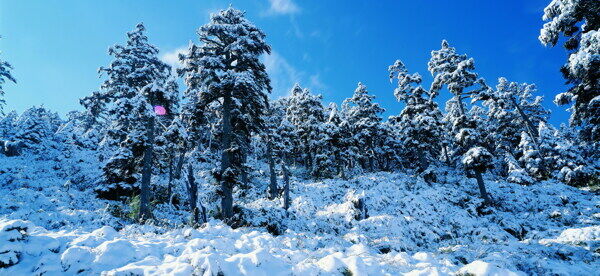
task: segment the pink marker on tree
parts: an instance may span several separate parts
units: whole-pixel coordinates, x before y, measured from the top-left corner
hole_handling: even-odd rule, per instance
[[[154,110],[156,115],[163,116],[161,115],[166,115],[167,113],[166,109],[162,106],[156,105],[158,106],[154,106]]]

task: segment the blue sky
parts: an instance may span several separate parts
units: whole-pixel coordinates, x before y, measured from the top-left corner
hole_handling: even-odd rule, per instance
[[[77,100],[97,89],[101,81],[96,70],[110,61],[107,50],[110,45],[125,42],[125,34],[139,22],[145,22],[151,42],[159,47],[164,60],[173,62],[176,53],[191,41],[196,42],[196,29],[207,22],[210,14],[231,4],[236,8],[247,11],[247,17],[266,32],[268,43],[273,47],[273,54],[264,59],[274,84],[273,98],[285,95],[295,81],[315,92],[323,94],[325,100],[339,103],[351,95],[359,81],[367,85],[370,91],[386,110],[385,116],[397,114],[402,107],[392,96],[393,85],[388,80],[387,67],[397,59],[404,61],[410,72],[418,72],[425,77],[425,86],[431,79],[426,67],[431,50],[439,49],[441,40],[446,39],[461,53],[466,53],[475,59],[477,71],[490,85],[495,85],[498,77],[503,76],[512,81],[536,83],[540,94],[545,95],[545,105],[553,111],[551,122],[555,124],[566,122],[568,117],[565,107],[557,107],[551,102],[554,96],[566,88],[559,69],[567,57],[563,47],[545,48],[537,39],[542,24],[541,13],[550,0],[534,0],[482,1],[478,0],[426,1],[401,0],[391,1],[312,1],[268,0],[222,1],[193,0],[189,1],[125,1],[109,0],[99,1],[59,0],[19,1],[0,0],[0,49],[2,58],[12,63],[18,83],[5,85],[7,109],[23,110],[28,107],[41,104],[64,115],[68,110],[81,109]],[[448,93],[442,93],[438,100],[442,102],[448,99]]]

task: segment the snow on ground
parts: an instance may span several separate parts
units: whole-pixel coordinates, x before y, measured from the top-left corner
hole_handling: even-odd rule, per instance
[[[26,157],[0,158],[0,265],[0,275],[68,275],[79,274],[134,275],[390,275],[444,275],[448,274],[501,275],[555,274],[560,275],[594,275],[600,265],[600,196],[555,182],[545,182],[524,186],[486,179],[489,191],[497,204],[492,208],[482,209],[475,182],[450,170],[440,169],[437,183],[429,184],[415,177],[400,173],[374,173],[362,175],[349,180],[305,180],[294,178],[291,193],[293,201],[288,217],[280,208],[282,202],[264,199],[267,177],[260,169],[256,174],[257,179],[240,203],[251,227],[232,229],[215,219],[197,229],[182,226],[187,219],[187,212],[162,205],[156,207],[155,214],[159,219],[156,225],[137,225],[109,214],[109,202],[95,199],[86,185],[69,183],[87,183],[98,175],[92,161],[80,156],[72,156],[43,160]],[[213,187],[206,171],[198,170],[203,202],[210,209],[218,203],[209,201]],[[369,218],[357,221],[353,201],[360,197],[366,198]],[[264,229],[267,225],[286,230],[275,236]]]

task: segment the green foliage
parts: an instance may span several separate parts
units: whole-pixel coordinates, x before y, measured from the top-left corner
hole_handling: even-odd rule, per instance
[[[129,206],[129,211],[127,215],[128,218],[135,221],[137,217],[138,218],[140,210],[140,195],[135,195],[129,199],[127,203]],[[149,206],[150,212],[151,213],[157,203],[156,199],[155,201],[150,202]]]
[[[127,216],[131,219],[134,220],[138,217],[140,210],[140,196],[138,195],[136,195],[134,196],[128,200],[129,210],[130,210]]]
[[[123,219],[127,219],[130,217],[129,216],[128,212],[124,211],[122,207],[120,205],[114,204],[110,204],[106,207],[106,211],[114,217]]]

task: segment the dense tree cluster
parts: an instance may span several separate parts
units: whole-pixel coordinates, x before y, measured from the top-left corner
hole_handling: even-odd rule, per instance
[[[512,82],[501,77],[493,88],[477,74],[474,59],[460,53],[444,39],[439,50],[432,51],[427,67],[434,79],[427,88],[418,73],[410,73],[402,61],[397,60],[389,68],[389,78],[394,84],[393,94],[404,107],[386,120],[382,116],[384,110],[362,82],[339,107],[336,103],[324,104],[322,97],[295,83],[288,96],[275,100],[267,98],[272,88],[260,56],[271,51],[261,30],[245,18],[244,12],[231,8],[212,14],[210,22],[198,29],[199,43],[191,43],[185,54],[179,55],[183,66],[176,72],[158,58],[158,49],[150,43],[141,22],[127,36],[127,43],[110,47],[111,64],[99,70],[105,78],[99,90],[80,100],[86,111],[69,113],[66,122],[43,107],[34,107],[19,115],[12,112],[0,118],[0,147],[5,155],[16,154],[16,148],[39,150],[67,145],[93,151],[98,155],[102,176],[94,182],[99,197],[116,200],[139,196],[139,220],[152,218],[149,201],[162,200],[176,205],[185,200],[194,213],[195,222],[206,217],[206,210],[198,201],[195,171],[201,163],[211,167],[220,204],[217,216],[233,224],[240,212],[235,207],[235,196],[243,196],[245,191],[253,189],[253,160],[264,161],[269,167],[269,184],[264,193],[269,200],[281,200],[286,211],[290,205],[290,175],[319,178],[348,177],[363,172],[402,170],[412,173],[435,186],[437,168],[446,167],[475,179],[482,198],[488,206],[495,200],[487,194],[483,174],[525,185],[552,178],[571,185],[588,185],[598,174],[598,153],[600,106],[598,74],[599,29],[597,1],[555,0],[546,10],[545,18],[552,21],[545,25],[540,38],[544,43],[555,45],[560,34],[570,37],[565,46],[573,52],[563,70],[572,88],[556,98],[559,103],[574,102],[572,122],[581,135],[566,126],[557,129],[548,124],[549,111],[544,108],[533,84]],[[5,79],[13,81],[8,63],[0,61],[0,92]],[[450,96],[442,112],[436,99],[442,92]],[[167,178],[166,188],[151,179],[153,175]],[[177,198],[175,190],[183,186],[189,195]],[[177,77],[181,77],[185,86],[183,93],[179,92]]]

